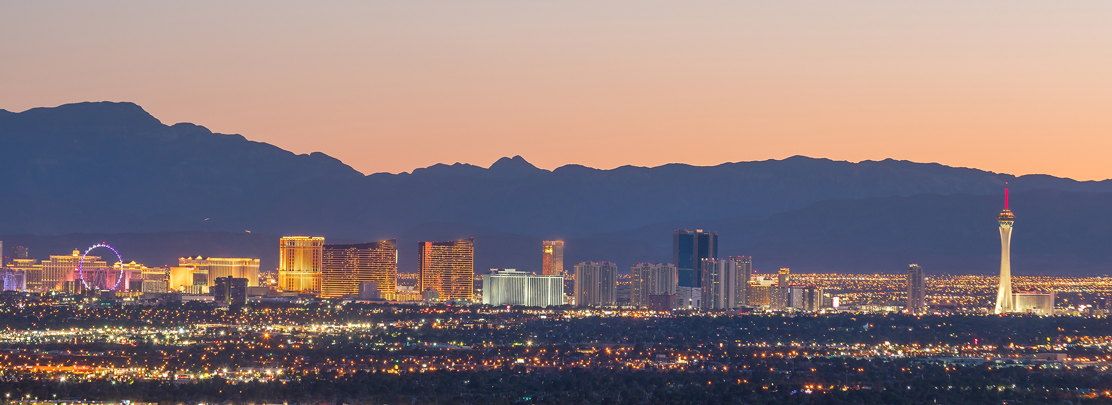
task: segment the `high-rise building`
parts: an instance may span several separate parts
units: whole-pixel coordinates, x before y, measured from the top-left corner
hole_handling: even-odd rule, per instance
[[[247,290],[249,280],[243,278],[229,277],[218,277],[213,279],[214,281],[212,288],[210,289],[214,296],[214,301],[225,304],[232,305],[245,305],[247,302]]]
[[[609,262],[581,262],[575,266],[575,302],[578,307],[601,306],[616,306],[617,294],[617,265]]]
[[[673,263],[677,266],[678,285],[684,287],[701,287],[701,269],[702,259],[709,258],[717,258],[718,241],[716,232],[705,232],[701,229],[693,230],[681,229],[683,230],[675,230],[673,240]]]
[[[790,278],[789,280],[790,272],[790,268],[780,268],[778,272],[777,287],[784,288],[789,287]]]
[[[418,267],[419,289],[422,293],[430,289],[438,292],[438,299],[442,301],[459,300],[471,301],[474,297],[474,238],[453,241],[433,242],[425,241],[419,243],[419,254]]]
[[[727,259],[732,262],[732,265],[736,267],[737,276],[735,279],[735,296],[734,301],[737,306],[744,306],[748,305],[748,299],[749,287],[752,274],[752,260],[751,256],[731,256]]]
[[[1006,187],[1005,192],[1005,206],[1003,211],[997,216],[1001,240],[1001,259],[998,295],[994,312],[997,314],[1014,311],[1013,293],[1011,283],[1010,260],[1010,246],[1011,234],[1015,216],[1010,210],[1008,189]]]
[[[200,256],[193,258],[187,257],[179,258],[179,267],[193,267],[204,272],[212,280],[225,277],[244,278],[248,280],[249,286],[259,286],[260,259],[254,258],[221,258],[211,257],[206,259]]]
[[[60,290],[64,290],[64,283],[68,281],[74,281],[81,283],[78,273],[78,268],[81,264],[82,271],[91,275],[100,272],[108,273],[108,266],[106,262],[101,260],[100,256],[86,256],[83,264],[81,254],[76,248],[71,255],[51,255],[49,260],[43,260],[42,265],[43,272],[42,277],[43,291]]]
[[[653,264],[647,263],[639,263],[631,266],[631,289],[630,304],[639,307],[647,307],[650,303],[650,296],[659,295],[676,295],[677,279],[676,267],[672,264],[666,263]]]
[[[323,250],[322,279],[322,289],[321,296],[327,298],[358,295],[361,282],[375,282],[380,292],[392,292],[396,289],[397,269],[397,248],[396,239],[382,241],[358,244],[324,245]]]
[[[564,275],[564,268],[563,264],[564,254],[564,241],[556,240],[552,241],[543,241],[542,275]]]
[[[709,309],[732,309],[745,305],[738,301],[739,295],[737,289],[739,285],[739,278],[744,278],[739,262],[732,259],[714,259],[708,258],[702,260],[701,268],[702,278],[702,308]]]
[[[324,237],[292,236],[280,238],[279,286],[282,290],[309,293],[321,293],[321,275]]]
[[[784,310],[791,307],[790,296],[790,283],[790,268],[782,268],[778,270],[777,278],[777,282],[775,286],[772,290],[771,304],[770,307],[774,310]]]
[[[907,311],[912,314],[918,314],[923,312],[926,308],[926,299],[925,276],[922,267],[916,264],[910,264],[908,269],[907,280]]]
[[[514,269],[491,269],[491,273],[482,275],[483,294],[482,299],[483,304],[496,305],[517,305],[535,307],[559,306],[564,304],[563,283],[564,279],[562,275],[534,275]]]
[[[801,289],[800,305],[798,308],[804,311],[815,312],[821,311],[824,307],[824,293],[822,288],[811,285]]]

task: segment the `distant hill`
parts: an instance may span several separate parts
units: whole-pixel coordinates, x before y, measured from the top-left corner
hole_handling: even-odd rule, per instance
[[[477,259],[477,267],[526,267],[540,257],[525,248],[547,238],[567,238],[569,263],[581,259],[625,261],[670,260],[670,247],[660,251],[672,230],[679,227],[718,229],[725,253],[751,254],[798,268],[847,271],[895,265],[929,253],[966,262],[940,265],[958,272],[984,268],[994,255],[994,216],[1005,180],[1016,193],[1044,199],[1045,211],[1023,212],[1017,196],[1017,240],[1025,226],[1049,218],[1097,218],[1096,222],[1062,222],[1082,227],[1102,222],[1101,195],[1112,192],[1112,181],[1086,182],[1041,175],[1015,176],[965,168],[891,160],[854,163],[803,157],[702,167],[678,164],[650,168],[627,166],[605,171],[572,164],[550,171],[536,168],[521,157],[503,158],[487,168],[466,164],[440,164],[400,174],[363,174],[322,153],[299,155],[236,135],[215,134],[196,124],[165,125],[133,103],[79,103],[16,113],[0,110],[0,204],[0,235],[40,235],[158,233],[169,243],[250,232],[260,235],[309,234],[347,241],[399,238],[403,270],[408,264],[407,244],[420,240],[476,236],[477,251],[491,254]],[[1039,260],[1060,271],[1098,271],[1111,237],[1091,228],[1049,228],[1036,243],[1047,248]],[[1076,242],[1049,252],[1058,242]],[[226,242],[250,247],[252,241]]]

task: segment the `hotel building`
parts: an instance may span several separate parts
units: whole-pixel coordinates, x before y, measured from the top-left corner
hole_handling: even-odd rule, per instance
[[[81,253],[75,249],[71,255],[51,255],[50,259],[42,261],[42,285],[43,291],[59,290],[63,290],[65,282],[70,281],[81,282],[78,274],[78,267],[81,262]],[[82,271],[92,274],[99,272],[107,273],[108,265],[98,256],[85,256],[85,260],[82,266]]]
[[[557,275],[535,275],[510,269],[500,270],[492,268],[490,273],[482,276],[483,295],[482,300],[483,304],[496,305],[517,305],[535,307],[559,306],[564,304],[563,284],[564,280],[563,276]]]
[[[556,241],[543,241],[542,272],[543,275],[564,275],[564,270],[563,262],[564,256],[564,241],[554,240]]]
[[[259,286],[260,259],[254,258],[219,258],[211,257],[207,259],[198,256],[195,258],[179,258],[179,267],[192,267],[207,274],[209,280],[213,280],[226,277],[243,278],[248,280],[248,286]]]
[[[288,236],[280,238],[279,277],[279,288],[285,291],[319,294],[321,290],[321,277],[324,237]]]
[[[597,306],[616,306],[617,291],[617,267],[614,263],[606,262],[581,262],[575,266],[575,304],[580,307]]]
[[[474,237],[455,241],[447,241],[437,242],[425,241],[419,242],[418,250],[419,254],[418,267],[419,289],[422,293],[430,289],[438,292],[438,299],[442,301],[459,300],[473,301],[474,293]]]
[[[683,287],[701,287],[701,269],[702,259],[711,258],[717,258],[718,241],[716,232],[705,232],[701,229],[693,230],[682,229],[674,231],[673,244],[673,264],[677,266],[678,286]]]
[[[322,274],[322,288],[321,297],[328,298],[359,295],[362,283],[373,282],[380,293],[393,293],[396,288],[397,266],[397,248],[396,239],[358,244],[323,245]]]
[[[908,269],[907,282],[907,312],[913,314],[918,314],[926,310],[926,300],[925,277],[922,267],[916,264],[911,264]]]
[[[644,263],[638,263],[631,267],[631,306],[646,307],[650,305],[650,296],[657,295],[671,295],[676,294],[677,282],[677,269],[673,264],[665,263],[656,264]]]

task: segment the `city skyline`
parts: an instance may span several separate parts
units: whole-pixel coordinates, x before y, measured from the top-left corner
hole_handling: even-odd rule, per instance
[[[756,2],[341,1],[315,2],[0,2],[0,274],[0,390],[7,405],[330,404],[1093,404],[1112,403],[1112,169],[1106,160],[1112,126],[1112,3],[1106,1]]]

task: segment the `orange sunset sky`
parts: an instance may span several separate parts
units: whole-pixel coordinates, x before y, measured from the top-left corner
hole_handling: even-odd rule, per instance
[[[11,111],[83,101],[132,101],[167,123],[192,122],[222,133],[237,133],[299,153],[322,151],[366,173],[408,171],[440,162],[463,162],[486,166],[501,156],[521,155],[539,167],[551,169],[571,162],[605,169],[623,165],[653,166],[672,162],[705,165],[803,155],[853,161],[892,158],[978,168],[1016,174],[1042,173],[1088,180],[1112,178],[1112,3],[1108,1],[502,1],[210,2],[0,2],[0,108]]]

